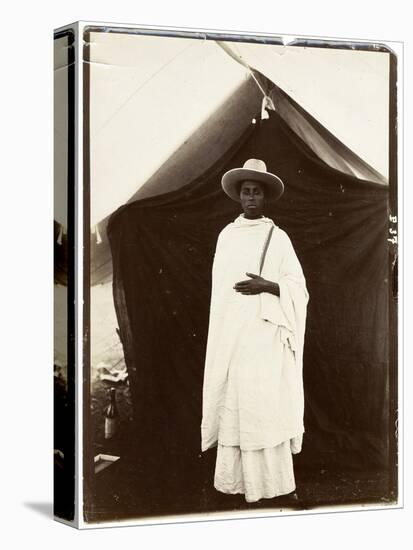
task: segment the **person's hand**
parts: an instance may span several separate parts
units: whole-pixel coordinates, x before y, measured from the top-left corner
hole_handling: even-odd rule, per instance
[[[263,292],[267,291],[267,287],[268,281],[267,281],[259,275],[247,272],[246,274],[250,279],[238,282],[233,287],[236,291],[241,293],[245,295],[252,295],[259,294]]]

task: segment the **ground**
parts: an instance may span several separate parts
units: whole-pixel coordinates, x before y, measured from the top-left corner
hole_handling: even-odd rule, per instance
[[[270,509],[276,512],[283,510],[314,510],[334,506],[337,511],[344,506],[368,506],[372,504],[385,506],[394,502],[396,498],[389,488],[388,472],[381,470],[371,470],[343,469],[323,467],[304,468],[299,460],[295,469],[298,499],[289,496],[284,496],[249,504],[245,502],[243,495],[223,495],[213,488],[213,468],[215,461],[215,449],[194,457],[196,464],[194,470],[179,461],[174,465],[166,462],[166,468],[173,474],[162,477],[162,471],[152,466],[152,457],[144,464],[145,448],[136,454],[129,452],[133,445],[132,407],[129,388],[126,382],[117,383],[117,399],[122,422],[118,436],[111,441],[104,440],[104,409],[108,400],[107,389],[113,384],[96,379],[93,384],[92,403],[92,413],[94,429],[94,454],[103,453],[113,454],[122,457],[117,463],[95,475],[90,490],[87,508],[88,520],[92,522],[209,512],[237,511],[257,513],[257,510]],[[151,480],[147,472],[154,474]]]
[[[213,489],[212,478],[196,491],[183,484],[181,490],[172,491],[158,487],[152,493],[145,488],[139,486],[139,475],[131,463],[114,468],[111,474],[107,469],[106,476],[96,480],[96,484],[93,493],[93,505],[90,509],[89,521],[108,521],[144,517],[230,511],[254,511],[267,508],[275,511],[306,510],[320,511],[324,508],[333,506],[337,510],[344,506],[389,505],[394,499],[389,499],[387,477],[384,472],[338,472],[322,471],[304,472],[296,471],[297,497],[287,496],[261,500],[257,503],[246,503],[242,495],[224,495]]]

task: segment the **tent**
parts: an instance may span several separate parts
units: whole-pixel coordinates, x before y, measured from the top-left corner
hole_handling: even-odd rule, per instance
[[[394,253],[387,240],[388,217],[395,193],[394,157],[387,153],[395,148],[389,122],[395,114],[389,83],[393,60],[387,48],[318,48],[319,44],[247,43],[171,37],[163,38],[115,31],[103,33],[91,31],[88,39],[91,236],[92,327],[91,346],[96,361],[106,353],[105,342],[113,343],[114,325],[103,322],[93,324],[93,310],[99,284],[112,291],[132,393],[136,428],[136,447],[147,449],[147,471],[166,477],[157,483],[178,483],[192,472],[196,484],[202,459],[199,453],[200,402],[208,315],[211,264],[217,232],[237,214],[237,208],[220,192],[220,175],[251,157],[261,158],[287,183],[284,197],[269,214],[290,235],[304,268],[310,292],[305,360],[307,442],[298,460],[302,467],[390,468],[394,462],[394,439],[388,427],[394,422],[395,388],[394,341],[389,335],[395,324],[391,288]],[[99,314],[99,321],[115,317],[110,310]],[[94,351],[95,342],[102,341],[102,348]]]
[[[199,40],[169,37],[162,39],[152,36],[95,32],[90,40],[90,61],[91,225],[96,238],[92,240],[92,284],[111,281],[111,262],[108,248],[105,243],[105,230],[109,215],[120,205],[182,187],[206,171],[229,149],[256,116],[260,116],[263,100],[270,109],[275,109],[326,163],[343,172],[384,185],[388,184],[389,53],[385,51],[326,49],[292,46]],[[277,86],[272,88],[272,105],[268,103],[269,97],[254,75],[258,71]],[[311,114],[310,118],[302,117],[301,109]]]

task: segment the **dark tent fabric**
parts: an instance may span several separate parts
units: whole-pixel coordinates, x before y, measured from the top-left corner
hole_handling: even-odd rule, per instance
[[[340,173],[319,160],[275,112],[269,118],[251,126],[233,149],[202,177],[176,191],[122,206],[112,215],[108,227],[113,263],[113,293],[132,393],[136,439],[131,444],[143,461],[145,477],[156,476],[159,486],[173,479],[179,484],[201,475],[200,465],[205,457],[200,451],[200,431],[204,361],[208,323],[212,263],[217,236],[220,230],[240,213],[240,206],[225,196],[220,185],[221,176],[227,169],[242,166],[247,158],[263,158],[269,171],[277,174],[285,181],[285,192],[281,200],[267,208],[266,214],[290,236],[303,267],[310,296],[304,356],[305,412],[306,431],[302,453],[296,457],[296,467],[385,468],[389,466],[389,405],[388,316],[389,258],[387,238],[388,187]]]
[[[226,131],[227,139],[223,142],[221,131],[222,126],[214,122],[226,113],[226,126],[232,126],[239,110],[243,110],[242,122],[251,120],[262,101],[262,95],[257,100],[250,88],[252,84],[259,92],[264,91],[269,101],[268,109],[276,111],[293,132],[312,150],[313,154],[334,169],[357,178],[387,185],[387,180],[346,146],[331,132],[280,88],[258,71],[254,71],[255,82],[248,80],[235,96],[231,96],[218,110],[218,113],[208,117],[207,121],[170,157],[162,165],[137,191],[128,201],[128,203],[151,196],[158,195],[179,188],[192,181],[203,172],[199,167],[210,167],[216,159],[219,150],[221,158],[226,152],[229,144],[239,132],[240,124],[236,124],[236,130]],[[112,282],[112,260],[106,230],[110,215],[98,223],[99,238],[92,230],[90,245],[91,267],[90,273],[91,285]],[[203,148],[205,135],[214,136],[221,135],[213,147]],[[248,102],[245,96],[248,92]],[[256,83],[260,84],[258,89]]]

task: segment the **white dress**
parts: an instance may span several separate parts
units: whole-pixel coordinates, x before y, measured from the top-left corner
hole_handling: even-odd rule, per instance
[[[248,503],[289,493],[295,490],[292,452],[299,452],[303,429],[302,418],[303,414],[302,375],[300,365],[297,366],[297,349],[294,343],[295,331],[284,314],[280,298],[268,294],[244,295],[233,290],[233,283],[247,279],[246,272],[257,273],[262,247],[272,221],[267,218],[248,220],[241,217],[231,229],[218,255],[225,258],[226,266],[219,267],[220,260],[216,253],[206,365],[204,381],[203,450],[216,444],[218,448],[214,482],[215,489],[225,493],[243,493]],[[288,243],[285,251],[286,234],[279,230],[274,232],[271,245],[266,253],[275,256],[266,263],[271,273],[263,271],[263,277],[275,281],[282,280],[285,256],[291,254]],[[288,275],[298,276],[304,303],[308,298],[300,266],[295,254]],[[287,286],[280,284],[281,293],[288,294]],[[296,298],[297,308],[301,298]]]

